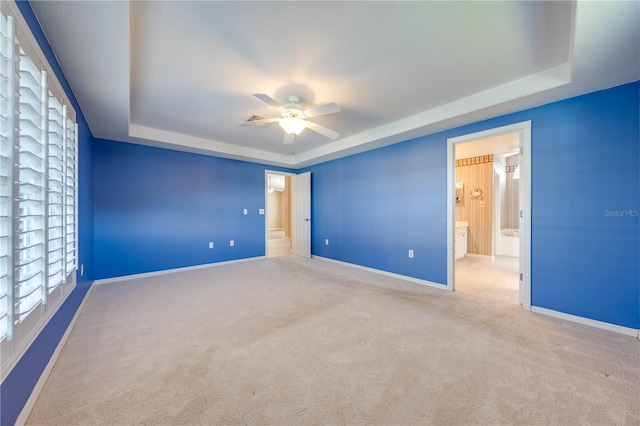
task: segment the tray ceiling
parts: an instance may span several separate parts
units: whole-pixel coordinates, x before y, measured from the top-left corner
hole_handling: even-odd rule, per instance
[[[640,79],[640,4],[636,2],[319,2],[98,1],[36,2],[31,4],[96,137],[297,168],[539,105]],[[237,123],[255,115],[277,118],[279,112],[253,97],[252,93],[265,93],[284,104],[289,94],[298,94],[307,108],[335,101],[343,110],[339,113],[318,117],[314,121],[341,133],[336,142],[305,129],[292,145],[282,145],[283,131],[278,125],[241,127]]]

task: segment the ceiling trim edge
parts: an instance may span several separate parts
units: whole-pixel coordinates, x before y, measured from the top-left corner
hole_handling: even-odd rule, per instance
[[[297,169],[364,151],[405,141],[409,132],[421,131],[424,135],[428,134],[431,127],[447,120],[452,127],[464,124],[463,117],[471,113],[565,85],[570,83],[571,62],[566,63],[495,87],[426,111],[337,141],[298,155],[288,156],[251,148],[243,147],[227,143],[158,129],[129,123],[129,136],[137,140],[131,142],[139,143],[143,140],[162,143],[163,147],[232,159]],[[154,145],[147,142],[145,145]]]

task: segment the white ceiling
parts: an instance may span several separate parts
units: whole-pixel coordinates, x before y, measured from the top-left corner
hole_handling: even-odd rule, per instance
[[[350,2],[66,1],[33,1],[32,6],[96,137],[297,168],[535,106],[640,79],[640,2],[521,2]],[[339,132],[342,136],[334,142],[306,129],[291,145],[282,145],[283,131],[278,125],[241,127],[237,123],[251,116],[278,117],[280,113],[251,95],[264,92],[283,104],[289,94],[299,94],[306,108],[332,102],[341,106],[342,112],[315,118],[316,122]]]
[[[510,154],[518,151],[520,143],[520,135],[519,131],[514,133],[509,133],[463,143],[459,143],[455,145],[455,160],[491,154],[495,155]]]

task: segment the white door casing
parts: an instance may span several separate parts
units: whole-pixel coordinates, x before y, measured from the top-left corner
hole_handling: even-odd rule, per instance
[[[519,222],[520,226],[519,249],[519,301],[525,310],[531,310],[531,123],[527,122],[520,133],[519,174]]]
[[[292,176],[291,179],[291,212],[292,230],[291,234],[292,242],[292,253],[299,256],[307,258],[311,258],[311,173],[308,172]]]
[[[531,311],[531,172],[531,121],[526,121],[475,133],[447,139],[447,279],[447,290],[454,290],[455,278],[455,259],[454,246],[455,224],[455,157],[454,146],[459,143],[482,139],[508,133],[519,132],[521,149],[520,162],[520,250],[519,267],[521,275],[519,286],[519,296],[523,309]]]

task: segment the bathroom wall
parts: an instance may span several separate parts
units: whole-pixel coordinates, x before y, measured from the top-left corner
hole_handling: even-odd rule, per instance
[[[281,196],[282,226],[285,230],[285,236],[290,238],[291,230],[291,193],[290,189],[291,187],[291,176],[285,176],[285,188]]]
[[[494,226],[499,230],[504,228],[504,220],[503,218],[506,201],[506,163],[504,155],[495,155],[493,163],[494,169],[494,179],[498,180],[497,194],[493,194],[497,201],[493,206],[494,208],[493,214]],[[494,191],[496,189],[494,181]],[[499,247],[495,246],[496,250]]]
[[[283,228],[282,223],[281,199],[282,193],[278,191],[274,191],[267,194],[267,202],[268,224],[268,229]]]
[[[268,228],[270,229],[277,228],[285,230],[285,236],[290,237],[290,194],[288,180],[291,178],[287,177],[286,178],[287,183],[284,191],[274,191],[271,193],[267,193],[268,223]]]
[[[513,179],[515,169],[519,163],[519,155],[513,155],[506,158],[506,174],[504,194],[501,200],[503,202],[501,210],[501,225],[500,229],[519,229],[519,179]]]
[[[464,182],[464,196],[463,205],[456,205],[456,221],[468,221],[468,241],[467,252],[472,254],[492,256],[492,236],[493,172],[493,155],[486,155],[478,157],[456,160],[456,177],[455,182]],[[482,195],[473,199],[471,193],[475,189],[482,190]]]

